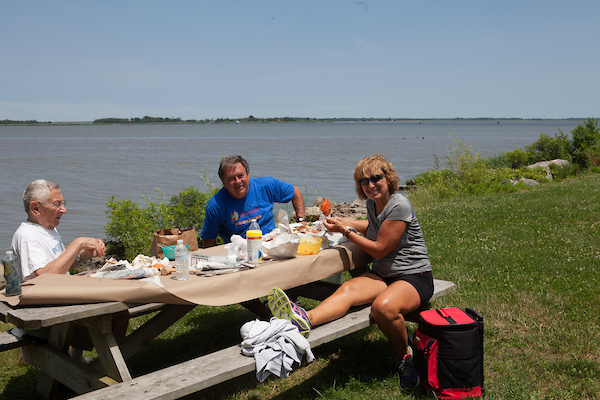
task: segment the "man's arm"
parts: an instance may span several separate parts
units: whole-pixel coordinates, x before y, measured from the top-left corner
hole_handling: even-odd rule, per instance
[[[300,191],[297,187],[294,186],[294,194],[292,200],[292,204],[296,214],[297,218],[305,218],[305,209],[303,197]]]
[[[207,248],[212,247],[216,245],[217,240],[216,238],[214,239],[203,239],[203,248]]]
[[[86,237],[81,237],[74,240],[59,257],[49,263],[45,267],[35,270],[34,273],[38,276],[45,273],[65,274],[74,266],[76,258],[80,255],[83,260],[87,260],[93,257],[100,257],[104,256],[105,250],[105,246],[102,240]]]

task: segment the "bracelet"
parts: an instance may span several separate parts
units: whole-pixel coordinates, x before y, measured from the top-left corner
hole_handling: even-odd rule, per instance
[[[345,237],[348,239],[349,239],[349,234],[352,232],[357,233],[357,230],[355,228],[351,227],[349,227],[345,233],[342,235]]]
[[[297,218],[298,222],[303,222],[307,221],[305,217],[299,217]]]

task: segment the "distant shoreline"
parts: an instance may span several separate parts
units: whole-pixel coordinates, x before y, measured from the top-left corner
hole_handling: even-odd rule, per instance
[[[0,120],[0,126],[28,126],[81,125],[149,125],[166,124],[170,125],[191,124],[245,124],[268,123],[324,123],[347,122],[410,122],[433,121],[496,121],[500,122],[505,121],[562,121],[585,120],[585,117],[556,118],[493,118],[489,117],[471,118],[462,118],[458,117],[454,118],[296,118],[287,117],[283,118],[255,118],[251,120],[247,118],[231,119],[203,120],[149,121],[151,122],[141,121],[106,122],[88,121],[83,121],[39,122],[35,120],[22,121],[12,120]]]

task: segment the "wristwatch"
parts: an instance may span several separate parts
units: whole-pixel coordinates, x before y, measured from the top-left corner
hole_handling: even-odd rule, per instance
[[[344,234],[344,238],[345,236],[348,240],[350,232],[358,233],[356,229],[352,227],[349,227],[345,233]]]
[[[81,260],[81,255],[78,255],[75,260],[77,263],[81,263],[82,259]]]
[[[305,217],[299,217],[297,218],[298,222],[303,222],[307,221]]]

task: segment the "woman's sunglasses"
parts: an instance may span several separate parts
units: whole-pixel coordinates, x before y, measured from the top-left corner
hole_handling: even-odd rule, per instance
[[[379,175],[374,175],[370,177],[361,178],[359,181],[360,185],[366,186],[367,185],[371,182],[375,184],[384,178],[384,175],[382,174],[377,174]]]

